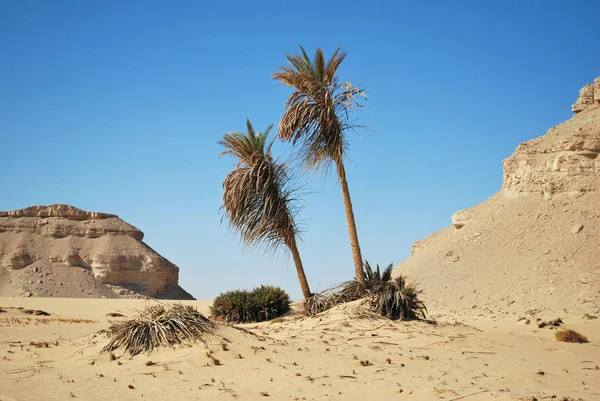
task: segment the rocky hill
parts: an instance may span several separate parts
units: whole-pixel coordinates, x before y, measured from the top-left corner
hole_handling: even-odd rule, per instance
[[[600,317],[600,156],[600,77],[592,84],[584,87],[572,109],[576,114],[569,120],[549,130],[545,135],[519,145],[514,154],[504,161],[503,189],[486,201],[472,208],[459,211],[451,217],[453,225],[414,244],[411,257],[395,268],[395,274],[406,274],[424,289],[424,298],[432,314],[458,318],[465,317],[495,318],[517,315],[574,316],[584,318]]]
[[[174,299],[194,299],[178,285],[178,267],[157,253],[143,242],[144,233],[112,214],[89,212],[67,205],[34,206],[9,212],[0,212],[0,296],[88,297],[128,297],[149,296]]]

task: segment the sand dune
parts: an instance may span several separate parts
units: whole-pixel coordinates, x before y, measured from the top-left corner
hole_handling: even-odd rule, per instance
[[[387,400],[491,400],[550,399],[555,396],[571,400],[600,400],[600,325],[597,320],[565,322],[566,327],[573,328],[588,336],[590,344],[572,344],[555,342],[553,328],[538,329],[535,323],[509,321],[497,322],[482,320],[469,324],[455,323],[394,322],[382,319],[359,316],[362,309],[354,303],[331,310],[313,318],[287,317],[283,322],[241,325],[244,330],[222,325],[208,343],[161,350],[131,358],[122,352],[116,352],[114,357],[99,352],[108,339],[98,332],[120,318],[108,317],[111,312],[132,316],[146,304],[144,300],[118,299],[0,298],[4,313],[0,313],[0,370],[0,400],[67,400],[72,398],[87,400],[215,400],[219,399],[252,400],[352,400],[378,399]],[[16,307],[45,310],[50,316],[29,315]],[[185,301],[206,314],[210,302]]]

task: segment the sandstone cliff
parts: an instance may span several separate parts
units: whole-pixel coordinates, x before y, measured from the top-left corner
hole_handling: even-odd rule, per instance
[[[519,145],[514,154],[505,160],[502,190],[486,201],[472,208],[459,211],[452,216],[452,226],[414,244],[411,257],[395,268],[395,274],[403,273],[419,283],[425,291],[424,297],[433,314],[459,317],[470,316],[493,318],[508,314],[521,315],[525,314],[568,315],[591,317],[600,315],[600,187],[600,77],[594,83],[583,88],[573,110],[576,114],[569,120],[549,130],[545,135]]]
[[[20,295],[31,296],[72,296],[105,297],[146,295],[161,297],[191,299],[189,295],[178,286],[178,268],[173,264],[142,242],[144,235],[140,230],[111,214],[84,211],[67,205],[52,205],[31,207],[8,212],[0,212],[0,296]]]

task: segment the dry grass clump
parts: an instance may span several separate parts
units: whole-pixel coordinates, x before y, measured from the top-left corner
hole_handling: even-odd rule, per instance
[[[216,325],[192,307],[178,304],[170,306],[157,305],[146,307],[146,309],[140,312],[139,317],[114,324],[109,329],[108,334],[111,340],[100,352],[111,352],[117,349],[121,348],[133,356],[145,352],[149,352],[159,347],[164,346],[172,347],[187,342],[205,342],[207,337],[213,334]]]
[[[555,333],[555,337],[557,341],[567,342],[574,343],[587,343],[588,341],[587,337],[573,330],[562,330]]]

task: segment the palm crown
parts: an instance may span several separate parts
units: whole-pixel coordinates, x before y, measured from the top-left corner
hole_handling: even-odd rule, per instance
[[[293,195],[295,189],[290,186],[291,181],[285,165],[279,163],[271,157],[271,145],[266,143],[271,126],[264,133],[256,132],[248,119],[247,124],[248,134],[236,132],[228,133],[218,143],[227,148],[220,155],[230,154],[238,158],[238,165],[223,181],[223,204],[221,209],[232,230],[240,235],[242,242],[248,245],[263,245],[267,249],[271,249],[287,242],[299,232],[294,220],[297,209]]]
[[[295,89],[285,105],[285,113],[278,126],[278,135],[282,140],[300,144],[300,156],[309,170],[317,170],[324,166],[328,170],[330,162],[341,163],[348,147],[345,130],[356,128],[349,119],[349,111],[360,106],[357,96],[367,97],[363,91],[347,82],[341,84],[336,74],[338,68],[347,55],[338,48],[327,62],[322,49],[318,48],[312,61],[301,46],[301,55],[286,55],[290,65],[280,67],[280,71],[274,73],[273,78],[283,84]]]

